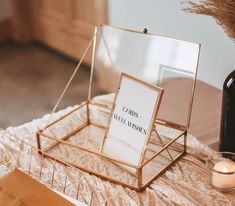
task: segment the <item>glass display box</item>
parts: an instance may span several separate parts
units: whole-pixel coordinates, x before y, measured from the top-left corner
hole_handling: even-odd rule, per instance
[[[48,119],[48,124],[41,130],[37,132],[37,148],[49,157],[54,156],[58,159],[74,166],[81,170],[99,177],[105,180],[139,191],[143,190],[175,163],[187,152],[187,132],[189,127],[192,109],[198,64],[200,49],[200,44],[193,43],[147,33],[147,32],[139,32],[103,25],[95,27],[94,34],[86,50],[63,92],[52,113],[54,113],[59,103],[80,66],[85,55],[92,49],[92,63],[89,70],[90,74],[90,78],[87,90],[87,98],[80,104],[71,109],[65,114],[56,119],[52,117]],[[134,77],[151,84],[163,88],[164,92],[160,106],[152,128],[151,138],[149,140],[141,162],[138,166],[129,163],[116,158],[112,158],[108,155],[102,152],[102,143],[113,105],[113,101],[114,95],[118,88],[118,81],[122,72],[124,72]],[[126,167],[131,168],[137,171],[134,175],[124,168]],[[97,97],[97,91],[104,95]]]

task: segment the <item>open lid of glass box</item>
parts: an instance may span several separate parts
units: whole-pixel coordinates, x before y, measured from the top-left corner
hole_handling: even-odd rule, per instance
[[[122,71],[137,78],[161,87],[165,90],[158,114],[157,119],[169,122],[173,122],[184,128],[188,128],[190,123],[190,118],[192,109],[193,97],[195,85],[200,48],[200,44],[164,37],[142,32],[138,32],[107,26],[97,26],[94,47],[93,60],[94,76],[98,81],[92,81],[91,94],[95,96],[94,88],[98,87],[105,93],[115,92],[117,88],[119,78]]]

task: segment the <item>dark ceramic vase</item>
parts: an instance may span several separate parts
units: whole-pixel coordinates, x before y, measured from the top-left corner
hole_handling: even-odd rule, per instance
[[[220,137],[220,141],[219,150],[221,151],[234,152],[235,154],[235,71],[234,69],[227,77],[223,85],[223,89],[221,118]]]

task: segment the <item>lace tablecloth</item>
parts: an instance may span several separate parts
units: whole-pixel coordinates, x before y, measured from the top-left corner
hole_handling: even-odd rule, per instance
[[[212,188],[209,183],[209,172],[204,161],[207,157],[215,155],[215,151],[199,142],[196,137],[188,134],[188,153],[173,166],[157,179],[143,192],[139,193],[130,189],[100,179],[94,176],[82,172],[74,178],[71,169],[71,180],[68,184],[68,188],[65,193],[71,197],[75,197],[82,202],[89,203],[91,192],[95,198],[91,205],[148,205],[171,206],[175,205],[188,206],[197,206],[208,205],[215,206],[224,205],[229,206],[235,205],[235,193],[221,193]],[[0,175],[4,173],[7,168],[14,168],[18,160],[13,150],[19,149],[23,145],[14,137],[18,137],[31,144],[36,146],[36,141],[35,134],[39,129],[43,128],[48,120],[49,114],[41,118],[17,127],[10,127],[0,133],[0,162],[2,166],[0,166]],[[74,115],[67,119],[60,127],[65,125],[65,131],[69,127],[73,127],[82,115],[78,116]],[[33,155],[31,176],[39,169],[37,165],[39,158]],[[50,181],[48,172],[50,168],[56,166],[45,163],[48,167],[44,172],[44,183],[48,185]],[[53,114],[52,119],[56,119],[71,110],[75,107],[70,107]],[[55,184],[54,189],[60,190],[60,180],[64,181],[62,177],[63,169],[60,168],[60,173],[56,174],[59,180]],[[101,101],[110,102],[113,98],[109,96],[102,96],[95,98]],[[71,151],[64,151],[58,150],[59,154],[71,158]],[[79,194],[76,196],[73,191],[73,187],[77,187],[79,180]],[[23,156],[21,161],[22,167],[28,167],[25,162]],[[100,117],[101,122],[105,120]],[[98,115],[93,112],[92,115]],[[26,152],[26,156],[30,154]]]

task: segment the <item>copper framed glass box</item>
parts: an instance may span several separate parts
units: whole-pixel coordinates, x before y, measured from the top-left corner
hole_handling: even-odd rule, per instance
[[[187,132],[190,122],[198,64],[200,45],[198,44],[156,35],[122,29],[104,25],[95,27],[94,35],[84,54],[85,55],[92,43],[92,62],[90,70],[90,76],[89,85],[87,89],[87,98],[80,104],[72,108],[64,115],[57,119],[50,118],[47,125],[41,130],[37,132],[37,143],[40,150],[50,155],[67,162],[84,171],[97,176],[101,178],[130,188],[139,191],[143,190],[154,180],[181,158],[187,152]],[[164,92],[158,114],[155,118],[151,133],[151,137],[148,142],[146,151],[143,155],[143,161],[137,166],[118,159],[113,158],[106,154],[102,153],[100,149],[107,126],[113,104],[114,94],[118,87],[118,81],[122,72],[146,82],[163,88]],[[83,59],[79,63],[55,107],[56,108],[70,84]],[[128,167],[137,170],[136,174],[132,174],[123,168]],[[104,95],[96,97],[95,91],[98,87]],[[69,151],[69,155],[65,156],[63,151]],[[60,153],[54,152],[60,149]],[[71,159],[67,157],[71,155]]]

